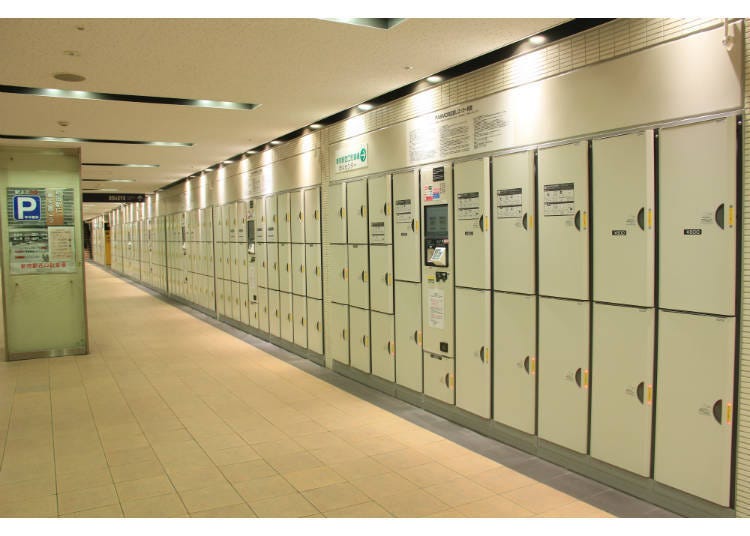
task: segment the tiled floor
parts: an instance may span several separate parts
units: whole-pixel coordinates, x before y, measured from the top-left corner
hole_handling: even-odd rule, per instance
[[[255,347],[245,340],[257,340],[167,303],[93,265],[86,266],[91,355],[0,364],[0,517],[391,517],[607,517],[612,515],[667,516],[667,512],[455,425],[262,342]]]

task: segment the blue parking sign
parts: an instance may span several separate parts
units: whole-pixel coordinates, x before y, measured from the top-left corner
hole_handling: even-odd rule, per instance
[[[41,200],[40,196],[30,195],[18,195],[13,197],[13,218],[17,221],[41,220]]]

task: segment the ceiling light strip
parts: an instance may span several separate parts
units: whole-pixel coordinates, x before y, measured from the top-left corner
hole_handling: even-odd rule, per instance
[[[18,86],[0,85],[0,92],[27,95],[84,100],[92,100],[115,101],[152,104],[162,104],[183,106],[237,110],[252,110],[260,106],[260,104],[250,103],[240,103],[228,101],[219,101],[203,99],[189,99],[108,93],[50,88],[37,88]]]
[[[156,168],[160,166],[157,164],[135,164],[113,163],[81,163],[81,166],[95,166],[118,167],[141,168]]]
[[[0,134],[0,139],[17,140],[74,143],[101,143],[116,144],[139,145],[166,147],[191,147],[195,144],[191,142],[175,142],[153,141],[129,140],[103,139],[80,138],[72,137],[40,136],[32,136],[14,135]]]

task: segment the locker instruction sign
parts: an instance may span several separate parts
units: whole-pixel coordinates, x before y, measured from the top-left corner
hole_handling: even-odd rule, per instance
[[[522,188],[513,188],[511,189],[496,190],[496,205],[497,209],[496,216],[498,219],[511,218],[518,218],[523,216],[523,192]]]
[[[437,289],[431,289],[428,294],[429,314],[429,328],[443,329],[445,320],[445,294],[443,290]]]
[[[394,210],[397,223],[411,223],[412,219],[412,212],[411,199],[403,199],[395,201],[395,206]]]
[[[479,192],[469,192],[457,194],[457,219],[462,220],[474,220],[480,217],[481,215],[480,199]]]
[[[569,182],[565,183],[561,183],[544,185],[544,216],[566,216],[575,214],[575,194],[574,183]]]

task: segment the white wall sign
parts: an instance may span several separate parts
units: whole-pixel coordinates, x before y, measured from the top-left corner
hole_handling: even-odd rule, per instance
[[[335,169],[336,173],[340,173],[368,167],[368,163],[369,157],[367,144],[360,144],[355,146],[349,146],[336,151],[335,156]]]

